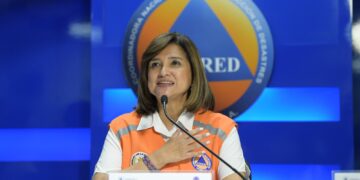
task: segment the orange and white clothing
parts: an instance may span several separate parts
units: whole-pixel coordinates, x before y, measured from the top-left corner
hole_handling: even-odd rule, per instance
[[[119,171],[128,167],[137,162],[138,158],[140,158],[144,155],[149,155],[161,147],[177,129],[175,126],[170,130],[166,128],[157,112],[146,116],[141,116],[134,112],[119,116],[110,123],[110,128],[106,138],[102,152],[95,168],[95,172],[107,173],[113,171]],[[190,130],[201,126],[211,134],[206,140],[210,140],[208,147],[216,153],[240,172],[245,172],[245,163],[241,146],[236,127],[236,123],[229,118],[219,113],[215,113],[211,111],[207,111],[203,113],[197,113],[183,112],[178,119],[177,123]],[[222,179],[234,172],[224,164],[219,162],[213,155],[207,152],[199,157],[194,157],[185,162],[168,164],[161,169],[162,171],[171,170],[195,170],[193,171],[212,170],[217,178]]]

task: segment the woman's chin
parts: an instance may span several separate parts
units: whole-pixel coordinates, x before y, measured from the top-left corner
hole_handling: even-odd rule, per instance
[[[156,90],[155,96],[158,98],[160,98],[165,95],[165,96],[169,97],[170,93],[166,90],[158,90],[157,92]]]

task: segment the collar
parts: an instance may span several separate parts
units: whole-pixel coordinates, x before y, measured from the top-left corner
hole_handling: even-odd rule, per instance
[[[174,126],[171,130],[168,130],[160,118],[159,114],[157,111],[154,113],[146,116],[142,116],[140,120],[140,122],[137,128],[138,132],[139,131],[153,127],[155,131],[165,136],[166,137],[171,137],[174,132],[176,131],[177,127]],[[191,130],[193,126],[194,118],[194,114],[190,112],[184,111],[179,117],[177,123],[181,126],[185,127],[187,130]]]

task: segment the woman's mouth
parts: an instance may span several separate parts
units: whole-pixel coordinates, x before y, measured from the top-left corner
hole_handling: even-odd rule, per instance
[[[157,86],[162,87],[167,87],[175,85],[174,84],[174,82],[168,81],[159,81],[158,83],[157,81]]]

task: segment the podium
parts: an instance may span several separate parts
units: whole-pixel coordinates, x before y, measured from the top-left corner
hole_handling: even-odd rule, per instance
[[[337,171],[333,171],[332,178],[334,180],[360,180],[360,171],[358,170],[346,170],[342,171],[338,170]]]
[[[211,172],[183,172],[185,171],[177,172],[144,172],[140,171],[142,172],[132,172],[112,173],[108,173],[109,177],[109,180],[170,180],[212,180],[212,176],[213,177]]]

